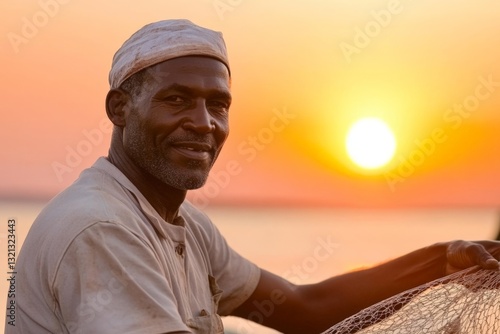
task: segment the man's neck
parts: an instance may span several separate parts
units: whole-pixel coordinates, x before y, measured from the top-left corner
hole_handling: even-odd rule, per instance
[[[123,173],[137,188],[162,218],[169,223],[172,223],[177,216],[180,206],[186,198],[187,191],[174,188],[165,184],[142,169],[130,160],[126,154],[115,149],[112,144],[107,159]]]

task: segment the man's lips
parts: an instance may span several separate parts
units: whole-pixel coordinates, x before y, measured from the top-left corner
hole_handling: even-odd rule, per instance
[[[197,142],[186,141],[182,142],[177,142],[172,144],[172,147],[179,153],[189,159],[200,160],[205,160],[210,159],[212,155],[213,149],[211,145],[207,143]]]

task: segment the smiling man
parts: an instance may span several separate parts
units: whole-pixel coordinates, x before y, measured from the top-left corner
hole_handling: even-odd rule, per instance
[[[202,187],[229,133],[228,118],[231,101],[230,85],[231,73],[222,34],[195,25],[185,20],[167,20],[145,26],[124,43],[115,55],[110,74],[110,89],[106,101],[106,112],[114,127],[109,154],[84,171],[76,182],[52,200],[35,221],[26,239],[17,263],[16,295],[7,302],[16,306],[15,326],[6,323],[6,333],[224,333],[220,316],[233,315],[253,320],[287,333],[317,333],[361,309],[400,292],[445,275],[474,265],[497,270],[500,256],[500,243],[492,241],[473,242],[457,241],[432,245],[375,267],[335,277],[317,284],[298,286],[258,267],[235,252],[208,218],[185,199],[188,190]]]

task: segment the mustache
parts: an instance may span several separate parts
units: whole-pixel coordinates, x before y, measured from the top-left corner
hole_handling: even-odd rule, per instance
[[[206,144],[210,145],[211,147],[215,149],[216,147],[216,142],[212,135],[207,135],[192,133],[184,133],[186,134],[178,135],[169,135],[166,139],[166,143],[169,144],[175,144],[181,142],[194,142]]]

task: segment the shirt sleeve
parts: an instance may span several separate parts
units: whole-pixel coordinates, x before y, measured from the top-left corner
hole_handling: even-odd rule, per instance
[[[191,218],[198,222],[201,227],[206,250],[208,254],[211,270],[218,286],[223,291],[218,306],[218,314],[223,316],[230,315],[232,311],[246,301],[254,291],[260,279],[260,268],[250,261],[242,256],[231,247],[228,244],[226,240],[217,228],[205,214],[198,210],[192,207],[189,209]]]
[[[53,281],[53,293],[58,303],[56,310],[69,333],[131,333],[165,333],[177,331],[190,332],[178,313],[171,287],[162,270],[157,257],[149,245],[124,227],[113,222],[99,222],[86,229],[72,241],[60,263]]]

